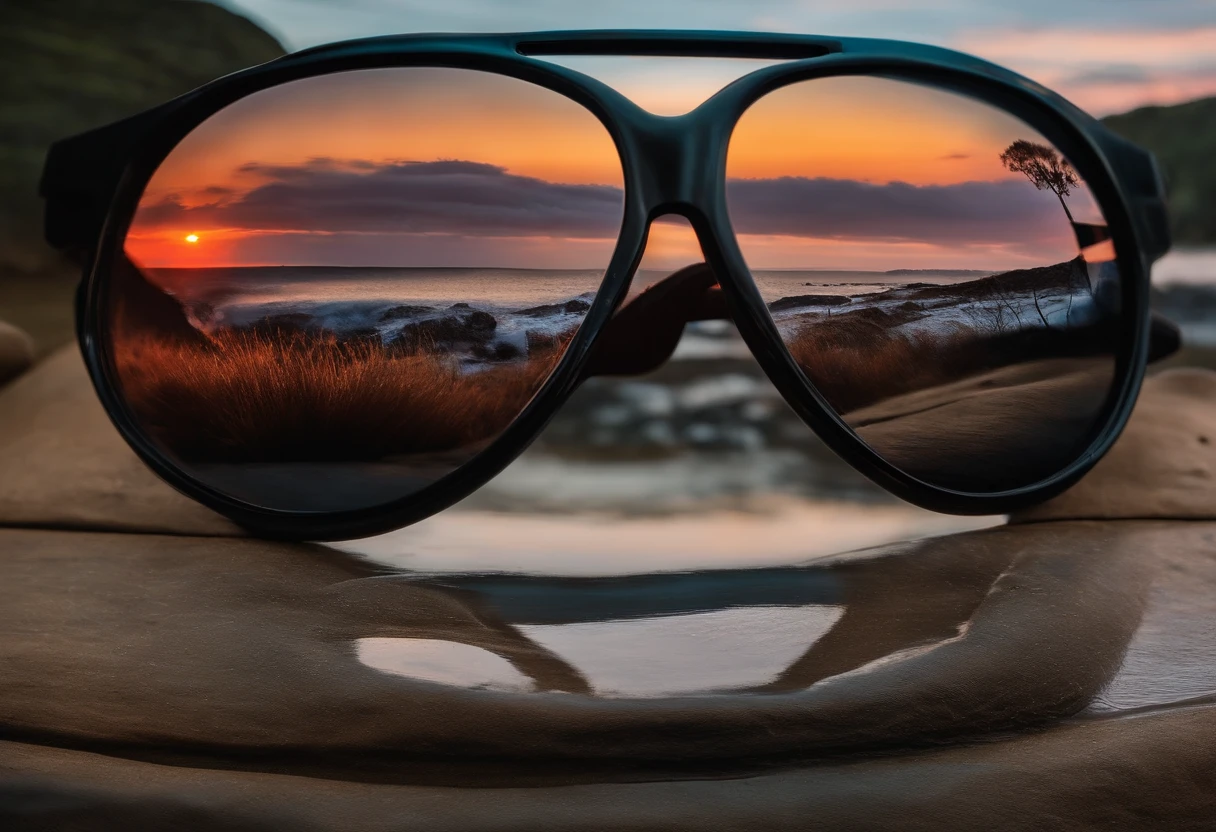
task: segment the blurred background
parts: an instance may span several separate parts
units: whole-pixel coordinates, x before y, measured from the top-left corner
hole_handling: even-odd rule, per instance
[[[54,140],[136,113],[221,75],[323,42],[380,34],[433,31],[514,31],[593,27],[746,29],[918,40],[962,50],[1002,63],[1057,90],[1157,155],[1169,179],[1175,249],[1153,272],[1155,304],[1183,327],[1187,347],[1168,363],[1216,367],[1216,14],[1211,0],[1022,0],[856,0],[848,4],[799,0],[688,0],[575,4],[553,0],[444,0],[246,0],[216,4],[194,0],[6,0],[0,7],[0,317],[29,331],[42,355],[72,341],[71,295],[79,274],[42,244],[37,182],[46,148]],[[691,324],[672,362],[644,378],[592,380],[577,394],[532,449],[494,482],[456,508],[401,532],[346,547],[395,564],[426,569],[500,569],[563,574],[594,574],[789,562],[857,547],[1000,522],[998,518],[953,518],[901,504],[838,461],[784,405],[728,323]],[[656,113],[683,113],[760,62],[640,58],[561,59],[606,81]],[[665,229],[662,249],[648,252],[642,268],[667,272],[701,259],[691,228],[677,224]]]

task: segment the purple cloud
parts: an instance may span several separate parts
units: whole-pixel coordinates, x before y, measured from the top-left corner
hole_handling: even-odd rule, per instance
[[[623,191],[613,186],[557,183],[510,173],[498,166],[468,161],[400,162],[340,162],[319,158],[297,166],[246,163],[240,170],[262,182],[242,195],[215,188],[206,191],[215,201],[187,208],[176,194],[139,210],[139,224],[177,228],[229,227],[276,231],[309,231],[336,234],[441,234],[465,238],[546,236],[612,239],[619,228],[623,207]],[[1056,199],[1019,180],[918,186],[897,182],[879,185],[844,179],[787,177],[772,179],[734,179],[726,185],[731,220],[738,233],[885,241],[921,241],[940,244],[1028,242],[1064,236],[1069,231]]]
[[[140,210],[138,220],[151,225],[232,227],[265,230],[294,230],[377,233],[446,233],[470,236],[543,236],[611,238],[617,234],[623,212],[622,190],[611,186],[557,183],[511,174],[494,165],[464,161],[371,163],[365,162],[339,163],[326,159],[316,159],[300,166],[245,164],[240,170],[266,181],[238,198],[187,208],[174,195]]]
[[[898,181],[880,185],[844,179],[786,177],[774,179],[737,179],[727,182],[727,199],[732,224],[737,233],[845,239],[870,239],[889,242],[912,241],[947,244],[1027,242],[1042,239],[1056,239],[1070,233],[1066,218],[1053,195],[1036,191],[1029,183],[1016,180],[916,186]]]

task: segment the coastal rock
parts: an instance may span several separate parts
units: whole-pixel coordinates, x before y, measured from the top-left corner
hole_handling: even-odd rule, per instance
[[[235,328],[235,331],[269,339],[296,338],[305,338],[321,340],[328,340],[335,337],[334,332],[318,324],[313,317],[306,313],[282,313],[262,317],[249,324]]]
[[[410,352],[448,345],[484,343],[492,337],[497,327],[497,320],[489,313],[479,310],[475,310],[457,315],[448,315],[438,318],[425,320],[405,325],[390,343],[390,347],[403,352]]]
[[[821,294],[804,295],[784,297],[767,305],[770,311],[777,312],[811,306],[841,306],[851,303],[851,299],[845,296]]]
[[[337,337],[343,342],[363,345],[380,346],[382,343],[382,336],[379,330],[374,327],[362,327],[340,333]]]
[[[480,343],[472,345],[471,352],[474,357],[484,360],[497,361],[508,361],[521,357],[521,350],[514,344],[509,342],[501,341],[486,345]]]
[[[872,331],[885,332],[911,322],[923,319],[925,315],[921,306],[913,302],[911,306],[906,303],[886,308],[876,307],[864,307],[833,314],[831,318],[818,324],[816,330],[822,337],[865,337]]]
[[[592,304],[584,300],[578,298],[561,303],[542,305],[519,310],[516,314],[532,317],[545,317],[560,314],[579,314],[587,312]]]
[[[207,338],[190,322],[188,314],[179,300],[153,282],[133,263],[124,255],[117,257],[111,273],[112,290],[117,300],[116,328],[122,337],[142,338],[148,337],[167,342],[203,346],[207,345]]]
[[[1036,293],[1073,290],[1088,285],[1087,267],[1084,259],[1079,256],[1071,260],[1047,266],[1007,271],[987,277],[953,284],[947,286],[933,285],[907,292],[910,298],[916,300],[963,299],[982,300],[996,296],[1030,296]]]
[[[422,305],[407,305],[395,306],[385,311],[379,318],[379,322],[383,323],[408,318],[416,317],[420,315],[427,314],[435,311],[434,307]]]
[[[21,374],[33,364],[35,351],[33,340],[24,331],[0,320],[0,386]]]

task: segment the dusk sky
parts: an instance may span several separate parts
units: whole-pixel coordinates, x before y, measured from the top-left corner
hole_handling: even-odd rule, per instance
[[[608,4],[557,0],[230,0],[226,4],[255,18],[295,49],[347,38],[396,33],[438,31],[523,31],[568,28],[682,28],[759,30],[915,40],[965,51],[1006,65],[1058,90],[1096,115],[1118,112],[1148,103],[1167,103],[1216,94],[1216,0],[853,0],[614,0]],[[707,65],[696,71],[685,68],[675,77],[650,71],[664,61],[622,59],[590,63],[609,81],[662,107],[689,106],[698,95],[708,94],[731,69]]]
[[[179,146],[150,183],[126,246],[132,257],[148,266],[296,264],[601,268],[607,263],[621,214],[621,170],[607,133],[593,117],[566,99],[520,81],[457,70],[413,69],[351,73],[303,81],[258,94],[220,113]],[[732,220],[749,263],[755,268],[1013,268],[1057,261],[1075,255],[1075,245],[1055,197],[1001,166],[998,155],[1013,139],[1043,140],[1032,130],[996,110],[941,92],[879,79],[825,79],[775,92],[749,110],[733,135],[727,169]],[[617,3],[610,12],[544,2],[502,4],[465,0],[436,4],[363,0],[321,3],[302,0],[245,0],[241,7],[296,48],[331,39],[401,31],[688,25],[917,38],[966,49],[1011,64],[1099,111],[1216,92],[1216,27],[1195,26],[1216,3],[1074,2],[1064,12],[1038,0],[1021,3],[1016,13],[994,3],[857,1],[847,11],[816,11],[816,4],[784,2],[728,3]],[[606,58],[565,61],[612,83],[655,112],[684,112],[758,62]],[[647,251],[650,266],[680,265],[700,258],[696,241],[685,226],[657,224]],[[1068,199],[1078,221],[1102,222],[1083,184]]]
[[[150,181],[127,239],[127,253],[145,266],[308,265],[594,269],[607,265],[622,218],[622,173],[614,146],[603,126],[584,109],[558,94],[516,79],[452,68],[388,68],[309,78],[265,90],[226,108],[188,135]],[[750,265],[760,268],[1013,268],[1055,262],[1075,255],[1075,242],[1057,199],[1001,165],[1000,154],[1015,139],[1046,141],[1030,128],[995,108],[941,91],[886,79],[834,78],[792,85],[769,94],[746,112],[733,134],[726,166],[731,220]],[[695,240],[678,226],[661,225],[648,246],[652,256],[678,263],[699,259]],[[1068,197],[1073,216],[1085,221],[1102,221],[1083,185]]]

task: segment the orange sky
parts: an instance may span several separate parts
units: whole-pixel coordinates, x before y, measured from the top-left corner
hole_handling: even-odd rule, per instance
[[[235,199],[268,181],[264,176],[239,170],[245,164],[297,166],[319,157],[379,164],[403,161],[468,160],[498,165],[511,174],[558,183],[621,186],[622,177],[617,153],[605,128],[581,106],[547,90],[514,79],[460,70],[415,68],[346,73],[289,84],[237,102],[190,134],[162,165],[147,188],[142,205],[153,205],[169,197],[188,207]],[[1018,178],[1002,168],[997,155],[1013,138],[1039,138],[1033,131],[999,111],[946,93],[881,79],[843,77],[793,85],[768,95],[743,116],[731,140],[727,177],[757,179],[794,176],[937,185]],[[264,230],[203,225],[178,228],[137,219],[127,239],[127,251],[138,262],[153,266],[198,266],[298,262],[275,254],[275,240],[298,258],[324,244],[324,232],[309,228]],[[816,267],[817,249],[837,263],[851,244],[866,263],[941,260],[956,268],[959,252],[911,250],[908,243],[885,243],[761,236],[743,247],[762,254],[767,267]],[[537,267],[603,266],[612,241],[530,236],[507,240],[497,237],[469,241],[484,246],[491,262],[499,254],[515,265],[531,256]],[[1094,215],[1093,203],[1084,192],[1073,196],[1074,213]],[[536,256],[546,246],[560,251]],[[1004,257],[999,250],[984,256]]]
[[[620,185],[623,176],[615,147],[603,124],[580,105],[544,88],[503,76],[453,69],[413,68],[347,72],[288,84],[245,98],[213,117],[187,137],[164,162],[147,189],[146,198],[213,185],[247,185],[235,171],[249,161],[287,165],[318,157],[379,161],[404,160],[468,159],[500,165],[520,174],[555,181]]]
[[[1033,130],[992,107],[933,89],[878,78],[846,77],[821,79],[787,86],[762,98],[743,115],[732,136],[727,169],[728,177],[753,178],[792,176],[844,178],[877,183],[900,181],[920,185],[995,180],[1016,177],[1001,166],[997,155],[1014,138],[1042,139]]]
[[[218,197],[207,188],[231,188],[239,194],[264,183],[263,179],[240,170],[247,163],[298,165],[319,157],[380,163],[393,161],[474,160],[504,167],[512,173],[563,183],[592,183],[622,187],[623,178],[616,148],[604,126],[584,108],[549,90],[504,76],[450,69],[412,68],[341,73],[284,85],[241,100],[197,128],[166,159],[146,189],[142,205],[151,205],[171,195],[188,207],[214,202]],[[172,228],[142,226],[137,216],[127,240],[127,250],[137,261],[160,266],[198,266],[239,263],[241,243],[251,235],[246,229],[204,227]],[[191,232],[200,238],[195,244],[184,242]]]

